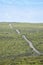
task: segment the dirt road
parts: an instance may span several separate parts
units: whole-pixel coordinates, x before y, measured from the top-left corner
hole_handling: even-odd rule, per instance
[[[13,28],[11,24],[9,24],[9,27],[12,29]]]
[[[16,31],[19,35],[20,33],[20,32],[17,28]]]
[[[38,54],[40,55],[41,53],[36,49],[35,48],[32,43],[32,42],[27,39],[25,35],[22,35],[22,39],[23,37],[29,45],[31,49],[32,47],[33,51],[34,51]]]

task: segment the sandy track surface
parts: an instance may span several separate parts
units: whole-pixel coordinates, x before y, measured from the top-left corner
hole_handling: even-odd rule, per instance
[[[25,35],[22,35],[22,38],[29,44],[30,48],[32,48],[34,52],[35,52],[39,55],[42,54],[43,56],[43,53],[41,53],[33,46],[32,42],[27,39]],[[20,32],[17,28],[16,31],[19,35],[20,33]],[[11,24],[9,24],[9,27],[12,29],[13,28]]]
[[[12,29],[13,28],[11,24],[9,24],[9,27]]]
[[[20,33],[20,32],[17,28],[16,31],[19,35]]]
[[[34,52],[36,52],[39,56],[41,53],[33,46],[32,42],[27,39],[25,35],[22,35],[22,38],[29,44],[30,48],[32,48]],[[17,28],[16,31],[19,35],[20,33],[20,32]]]
[[[34,52],[35,52],[39,55],[43,55],[43,53],[41,53],[33,46],[32,42],[27,39],[25,35],[22,35],[22,38],[29,44],[30,48],[32,48]],[[19,35],[20,33],[20,32],[17,28],[16,31]]]
[[[32,47],[33,51],[34,51],[38,54],[40,55],[41,53],[36,49],[35,48],[32,43],[32,42],[27,39],[25,35],[22,35],[22,39],[23,37],[29,45],[31,49]]]

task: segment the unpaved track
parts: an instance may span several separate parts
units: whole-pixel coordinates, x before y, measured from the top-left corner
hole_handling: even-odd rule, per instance
[[[9,24],[9,27],[12,29],[13,28],[11,24]]]
[[[28,40],[25,35],[22,35],[22,39],[23,37],[29,45],[31,49],[32,47],[33,51],[34,51],[38,54],[40,55],[41,53],[37,50],[36,50],[31,41]]]
[[[30,48],[32,48],[34,52],[35,52],[39,55],[41,55],[41,53],[33,46],[32,42],[27,39],[25,35],[22,35],[22,38],[29,44]],[[19,34],[20,34],[20,32],[17,28],[16,32]]]
[[[22,35],[22,38],[29,44],[30,48],[32,48],[34,52],[35,52],[39,55],[41,55],[42,54],[43,56],[43,53],[41,53],[33,46],[32,42],[27,39],[25,35]],[[20,33],[20,32],[17,28],[16,31],[19,35]],[[10,28],[12,29],[13,28],[11,24],[9,24]]]
[[[17,28],[16,31],[19,35],[20,33],[20,32]]]

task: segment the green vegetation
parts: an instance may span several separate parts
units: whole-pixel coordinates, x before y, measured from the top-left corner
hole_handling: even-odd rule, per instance
[[[22,23],[24,24],[20,23],[22,24],[18,23],[20,24],[16,24],[15,27],[13,23],[13,25],[14,27],[19,29],[20,30],[22,35],[24,34],[33,44],[35,48],[39,50],[39,51],[43,53],[43,24],[30,24],[24,23],[26,24]]]
[[[43,65],[43,56],[39,56],[31,49],[27,43],[22,37],[22,35],[25,35],[33,44],[36,49],[38,49],[42,54],[43,52],[43,24],[32,24],[28,23],[30,24],[26,23],[0,23],[0,65]],[[21,33],[22,34],[17,34],[16,29],[18,29]],[[10,24],[11,24],[13,28],[11,29],[9,25]],[[35,58],[35,56],[36,56],[36,57]]]
[[[0,65],[43,65],[43,56],[33,57],[26,56],[22,57],[18,57],[11,59],[12,58],[1,59],[0,61]]]
[[[30,50],[31,51],[30,47],[26,44],[25,40],[22,39],[21,35],[18,35],[15,30],[16,29],[10,29],[9,24],[1,24],[3,25],[0,24],[1,25],[0,28],[1,28],[0,31],[0,55],[5,55],[3,56],[8,55],[14,55],[18,54],[16,55],[23,53],[25,53]]]

